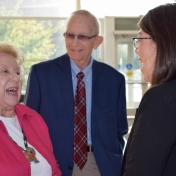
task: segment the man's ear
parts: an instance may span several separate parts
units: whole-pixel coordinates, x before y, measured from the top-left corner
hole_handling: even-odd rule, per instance
[[[101,36],[97,36],[97,38],[94,44],[94,49],[97,49],[99,45],[103,42],[103,37]]]

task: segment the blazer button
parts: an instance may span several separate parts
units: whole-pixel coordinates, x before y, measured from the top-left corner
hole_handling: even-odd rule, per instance
[[[73,168],[70,166],[68,166],[68,170],[72,170]]]

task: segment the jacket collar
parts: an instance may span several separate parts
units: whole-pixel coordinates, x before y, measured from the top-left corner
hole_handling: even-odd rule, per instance
[[[31,112],[29,108],[21,104],[17,104],[15,107],[15,112],[21,127],[22,127],[23,123],[23,119],[26,118],[30,117],[34,114],[31,114]]]

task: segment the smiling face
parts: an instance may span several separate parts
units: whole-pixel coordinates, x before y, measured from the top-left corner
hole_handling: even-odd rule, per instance
[[[79,67],[82,69],[84,69],[89,63],[92,51],[92,50],[97,48],[101,43],[103,39],[99,36],[97,36],[85,41],[78,41],[80,40],[76,37],[72,40],[68,40],[65,38],[67,52],[69,56],[77,65]],[[96,25],[92,17],[88,15],[78,14],[73,14],[68,21],[67,25],[66,30],[67,33],[71,33],[76,35],[80,35],[80,34],[89,36],[98,35],[98,30]]]
[[[139,45],[138,48],[135,49],[135,52],[138,54],[139,58],[138,58],[140,63],[143,65],[141,69],[141,73],[142,72],[144,77],[144,81],[149,82],[151,83],[152,79],[153,71],[155,66],[156,56],[156,45],[152,39],[142,39],[139,41]],[[138,37],[141,38],[146,38],[151,37],[148,34],[141,30],[140,30],[138,34]]]
[[[16,59],[11,55],[9,54],[4,53],[0,53],[0,110],[6,109],[7,110],[12,108],[12,110],[19,101],[21,94],[22,82],[20,78],[20,69]]]

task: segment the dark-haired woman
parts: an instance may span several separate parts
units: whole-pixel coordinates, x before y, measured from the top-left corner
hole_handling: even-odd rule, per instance
[[[137,37],[133,39],[136,52],[142,65],[142,69],[141,70],[144,76],[144,81],[151,83],[151,87],[144,95],[136,112],[134,123],[128,141],[123,161],[121,176],[176,176],[176,3],[172,4],[165,4],[157,7],[151,10],[140,20],[139,24],[140,30]]]

